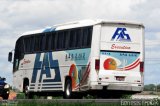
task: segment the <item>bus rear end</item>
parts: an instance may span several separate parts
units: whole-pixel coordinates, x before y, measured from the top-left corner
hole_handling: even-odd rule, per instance
[[[140,92],[143,90],[143,86],[144,64],[144,26],[139,24],[127,23],[105,23],[107,24],[102,24],[101,28],[100,41],[100,50],[99,57],[100,58],[95,61],[95,68],[97,72],[98,74],[98,86],[103,89],[112,90],[132,91],[136,92]],[[98,68],[96,69],[96,67],[100,67]]]

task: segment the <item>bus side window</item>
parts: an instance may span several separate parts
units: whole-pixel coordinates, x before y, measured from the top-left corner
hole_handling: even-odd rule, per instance
[[[40,36],[39,47],[39,51],[44,51],[45,47],[45,33],[40,34],[37,36]]]
[[[50,31],[49,33],[47,33],[45,34],[46,38],[45,43],[45,51],[50,51],[51,49],[51,42],[52,36]]]
[[[63,47],[64,49],[68,49],[69,41],[69,33],[68,32],[70,31],[64,31],[64,38],[63,42],[64,40]]]
[[[88,28],[88,32],[87,41],[87,47],[91,47],[92,35],[92,28]]]
[[[30,43],[27,37],[26,39],[25,37],[24,41],[25,45],[25,52],[28,52],[29,47],[28,44]]]
[[[51,43],[51,48],[54,52],[56,50],[57,44],[56,45],[57,41],[57,36],[56,32],[52,32],[52,33],[51,37],[52,35]]]
[[[82,32],[81,28],[80,28],[76,30],[76,46],[77,48],[81,48],[82,44]]]
[[[82,46],[85,47],[86,47],[87,43],[87,37],[88,33],[86,29],[87,28],[83,28],[83,34],[82,32],[83,36],[82,40],[83,38],[82,42]]]
[[[82,46],[85,47],[91,47],[92,34],[92,30],[89,26],[88,28],[84,28],[83,31],[83,41]]]
[[[23,37],[22,37],[17,40],[15,48],[14,60],[13,64],[14,62],[13,67],[13,71],[17,71],[19,67],[19,61],[24,58],[24,48]]]
[[[34,36],[31,36],[30,39],[30,51],[29,52],[33,53],[34,51]]]
[[[37,52],[44,51],[45,45],[45,33],[41,34],[36,34],[35,37],[34,47],[34,51]]]
[[[34,36],[28,36],[23,38],[25,39],[23,40],[24,42],[24,47],[25,53],[32,53],[34,49]]]
[[[57,41],[57,50],[62,50],[63,49],[64,37],[64,33],[61,31],[58,32]]]
[[[70,33],[70,46],[69,44],[70,49],[71,49],[75,48],[76,42],[76,37],[75,33],[76,35],[75,30],[71,30]]]
[[[40,49],[39,45],[40,37],[40,36],[35,35],[35,36],[34,49],[34,51],[39,51]]]

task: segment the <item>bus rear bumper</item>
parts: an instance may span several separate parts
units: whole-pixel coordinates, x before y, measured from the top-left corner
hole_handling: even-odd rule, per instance
[[[101,89],[106,90],[115,90],[130,91],[134,91],[139,92],[143,91],[143,84],[125,84],[111,83],[102,84],[98,83],[97,85],[91,85],[91,88],[89,89],[96,90],[103,90]]]

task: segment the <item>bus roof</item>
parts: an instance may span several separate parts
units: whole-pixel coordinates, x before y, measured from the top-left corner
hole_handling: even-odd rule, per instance
[[[29,35],[39,33],[48,32],[60,30],[69,29],[75,28],[88,26],[92,26],[98,24],[121,24],[125,25],[123,24],[132,25],[139,25],[143,27],[145,26],[141,23],[136,22],[124,21],[111,21],[105,20],[98,19],[94,20],[84,20],[71,22],[60,24],[55,25],[50,27],[47,27],[43,29],[35,30],[26,32],[21,35]]]

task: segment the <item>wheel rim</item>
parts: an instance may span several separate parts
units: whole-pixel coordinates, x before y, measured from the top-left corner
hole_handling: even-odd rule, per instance
[[[66,95],[69,97],[71,94],[71,87],[69,83],[68,82],[66,89]]]
[[[25,89],[25,94],[28,94],[29,90],[29,86],[26,86]]]

